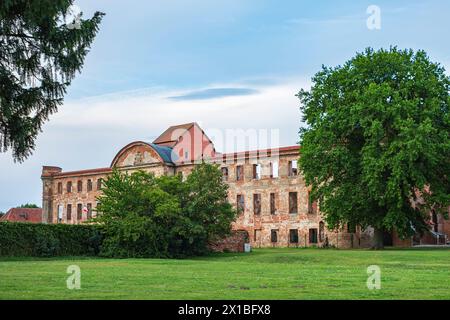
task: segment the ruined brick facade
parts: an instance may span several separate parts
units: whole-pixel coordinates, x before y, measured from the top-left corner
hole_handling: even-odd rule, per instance
[[[101,185],[114,168],[128,172],[142,170],[153,173],[157,176],[181,174],[186,177],[199,161],[209,161],[219,165],[229,186],[228,200],[239,209],[240,213],[233,225],[234,231],[244,231],[253,247],[322,246],[328,245],[344,248],[369,247],[374,230],[370,228],[363,230],[358,227],[351,228],[346,227],[339,231],[331,231],[327,229],[317,204],[309,200],[309,190],[297,169],[297,160],[299,156],[299,146],[294,146],[268,150],[263,150],[226,154],[217,153],[213,144],[196,122],[169,128],[152,143],[138,141],[129,144],[119,151],[109,167],[97,169],[68,172],[64,172],[58,167],[44,166],[42,171],[43,191],[43,222],[52,223],[79,223],[87,220],[96,214],[97,198],[101,193]],[[401,240],[394,235],[392,245],[405,246],[412,246],[412,239]],[[450,234],[448,221],[441,220],[439,226],[442,232]]]

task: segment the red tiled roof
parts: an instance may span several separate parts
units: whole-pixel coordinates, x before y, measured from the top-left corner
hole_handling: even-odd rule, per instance
[[[6,221],[15,222],[25,222],[38,223],[42,223],[42,209],[40,208],[11,208],[5,215],[0,218],[0,222]]]
[[[269,156],[279,154],[281,154],[298,153],[300,149],[300,146],[296,145],[295,146],[291,146],[283,147],[268,149],[261,149],[257,150],[245,151],[231,153],[219,154],[214,158],[215,160],[237,158],[243,158],[256,157],[259,155],[265,155]]]
[[[80,175],[89,175],[105,173],[111,172],[113,170],[109,167],[107,167],[105,168],[90,169],[84,170],[72,171],[57,173],[52,175],[52,176],[57,177],[67,176]]]
[[[155,144],[159,144],[171,147],[174,145],[178,138],[177,136],[175,140],[172,135],[175,130],[183,129],[188,130],[193,126],[196,124],[193,121],[192,123],[188,123],[179,125],[172,126],[167,129],[157,138],[152,142]]]
[[[269,156],[279,154],[286,154],[299,152],[300,147],[297,145],[293,146],[282,147],[269,149],[263,149],[237,152],[233,153],[217,153],[216,157],[213,158],[213,160],[222,160],[234,158],[243,158],[256,157],[259,155],[265,155]],[[107,167],[105,168],[89,169],[85,170],[73,171],[57,173],[52,174],[53,177],[80,176],[78,175],[92,175],[112,172],[112,167]]]

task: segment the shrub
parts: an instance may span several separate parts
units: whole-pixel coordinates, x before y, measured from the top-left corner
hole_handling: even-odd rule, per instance
[[[37,224],[14,222],[0,222],[0,256],[31,256],[40,257],[63,256],[97,255],[100,250],[100,246],[102,242],[102,233],[99,226],[87,225],[44,224]]]
[[[116,170],[106,180],[97,210],[102,213],[97,218],[98,223],[104,226],[105,238],[100,255],[108,257],[181,257],[204,254],[208,252],[208,244],[211,240],[224,237],[231,231],[231,223],[235,218],[236,212],[227,201],[227,186],[222,180],[222,173],[215,165],[207,164],[202,164],[197,166],[184,182],[180,176],[166,176],[156,177],[151,174],[141,171],[130,174],[123,173]]]

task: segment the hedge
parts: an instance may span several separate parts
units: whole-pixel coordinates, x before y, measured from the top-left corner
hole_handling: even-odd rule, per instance
[[[103,238],[101,230],[97,225],[78,225],[56,224],[38,224],[14,222],[0,222],[0,256],[29,256],[40,257],[98,255]]]

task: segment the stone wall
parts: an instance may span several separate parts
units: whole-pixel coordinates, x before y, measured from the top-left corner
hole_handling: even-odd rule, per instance
[[[220,166],[226,174],[224,180],[229,185],[228,198],[230,203],[237,207],[238,195],[243,201],[243,209],[232,226],[234,230],[241,230],[247,232],[251,247],[284,247],[333,246],[341,248],[370,248],[374,229],[357,227],[351,230],[346,226],[337,231],[327,229],[320,211],[320,205],[310,201],[309,190],[302,176],[296,173],[295,164],[299,156],[299,146],[288,147],[272,150],[263,150],[226,154],[216,154],[211,142],[201,132],[202,142],[200,151],[188,148],[181,142],[179,151],[180,155],[187,154],[187,158],[175,163],[167,160],[165,155],[155,151],[152,146],[144,142],[134,142],[124,147],[113,160],[111,167],[99,169],[70,172],[64,172],[58,167],[44,167],[42,172],[43,190],[43,222],[56,223],[80,223],[88,218],[86,210],[82,211],[81,220],[77,216],[77,207],[80,203],[84,210],[90,205],[94,217],[98,199],[102,192],[97,187],[97,180],[106,179],[114,167],[130,173],[139,170],[153,173],[157,176],[181,174],[185,179],[194,168],[194,164],[185,161],[195,155],[204,159],[203,151],[210,150],[209,155],[215,155],[212,161]],[[439,216],[438,231],[450,235],[450,221]],[[394,246],[412,246],[412,239],[401,239],[394,233],[392,240]],[[67,220],[67,206],[72,204],[72,218]],[[67,191],[67,182],[72,182],[72,192]],[[232,239],[226,245],[241,246],[238,240],[234,245]],[[86,190],[89,179],[92,183],[92,190]],[[82,190],[78,191],[77,186],[79,180],[82,184]],[[243,178],[237,178],[238,166]],[[62,207],[62,220],[57,218]]]
[[[361,234],[349,235],[344,230],[337,233],[327,230],[317,204],[309,202],[309,191],[301,175],[291,172],[291,162],[298,160],[298,147],[291,147],[283,150],[277,155],[265,155],[244,153],[225,159],[219,157],[213,161],[229,171],[226,180],[229,186],[228,198],[231,204],[236,205],[236,199],[238,194],[244,197],[245,208],[232,225],[233,229],[246,231],[252,247],[288,247],[323,246],[327,245],[343,247],[361,247]],[[87,210],[82,211],[81,220],[77,216],[77,207],[80,203],[83,209],[90,205],[94,217],[98,199],[101,194],[101,189],[96,188],[98,179],[106,179],[111,172],[110,168],[72,172],[64,172],[58,168],[43,170],[42,178],[44,187],[43,194],[43,207],[48,217],[46,221],[53,223],[68,223],[75,224],[87,220],[88,216]],[[117,155],[113,163],[119,165],[119,169],[129,172],[142,170],[153,173],[157,176],[179,174],[186,178],[194,168],[193,164],[180,164],[176,166],[172,166],[159,162],[155,162],[156,155],[150,152],[147,146],[138,144],[126,147]],[[290,212],[290,193],[296,193],[297,212]],[[260,211],[255,215],[254,198],[255,194],[259,195],[260,203]],[[238,165],[243,167],[243,180],[237,180],[236,173]],[[69,204],[73,205],[71,219],[67,219],[67,209]],[[274,205],[275,211],[271,213],[271,194],[274,195]],[[260,165],[259,176],[254,178],[256,164]],[[92,190],[87,190],[87,180],[92,181]],[[67,182],[72,182],[72,192],[67,191]],[[77,185],[80,180],[82,184],[82,191],[78,192]],[[58,211],[62,209],[62,220],[58,221]],[[62,191],[58,187],[58,183],[62,183]],[[276,242],[273,238],[274,230],[276,234]],[[277,163],[278,170],[272,166]],[[292,232],[296,233],[293,240]]]
[[[309,202],[309,189],[306,185],[302,176],[294,173],[290,169],[292,162],[298,160],[298,148],[292,148],[287,150],[282,150],[275,158],[270,155],[263,157],[258,157],[250,154],[242,157],[237,156],[232,162],[228,161],[218,162],[222,168],[228,168],[228,176],[226,180],[229,186],[228,198],[231,204],[237,207],[237,200],[238,194],[244,198],[244,209],[233,224],[233,230],[247,230],[252,247],[298,247],[334,245],[339,245],[337,236],[332,232],[328,231],[326,227],[317,205]],[[290,212],[290,193],[296,193],[297,212]],[[344,231],[339,234],[342,240],[341,245],[351,247],[350,241],[345,241],[344,237],[352,237]],[[262,167],[259,170],[260,176],[254,177],[254,164],[258,164]],[[243,179],[239,180],[237,176],[238,165],[243,169]],[[271,194],[274,195],[275,213],[271,209]],[[278,174],[273,174],[274,162],[278,167]],[[276,240],[272,235],[276,231]],[[255,210],[255,203],[259,209]]]
[[[214,252],[244,252],[244,244],[248,242],[248,234],[246,231],[236,230],[238,231],[233,231],[231,235],[223,239],[210,243],[209,246],[210,250]]]

